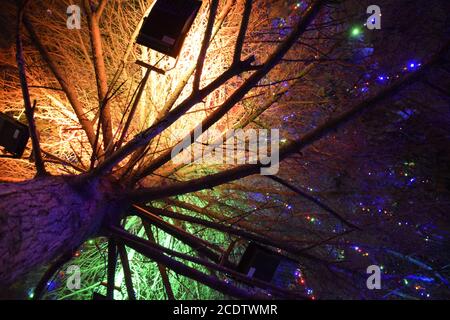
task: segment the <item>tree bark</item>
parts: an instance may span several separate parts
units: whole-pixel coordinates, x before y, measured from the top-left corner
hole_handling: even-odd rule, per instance
[[[102,224],[110,220],[112,214],[119,213],[122,202],[115,195],[114,184],[105,179],[93,181],[88,185],[76,186],[72,175],[64,177],[42,177],[20,183],[12,183],[0,184],[0,288],[10,285],[36,266],[48,263],[64,252],[76,248],[87,239],[97,234]]]

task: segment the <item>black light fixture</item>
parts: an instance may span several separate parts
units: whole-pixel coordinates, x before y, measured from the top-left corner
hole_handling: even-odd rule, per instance
[[[245,251],[237,267],[237,271],[246,275],[250,278],[255,278],[284,288],[294,277],[295,270],[298,263],[295,261],[279,253],[257,244],[253,242],[250,242]]]
[[[145,18],[137,39],[137,43],[172,57],[174,58],[178,57],[185,39],[201,6],[202,2],[198,0],[157,0],[147,17]]]
[[[5,151],[12,153],[14,157],[19,158],[22,156],[28,141],[29,137],[29,131],[28,126],[18,121],[6,114],[0,112],[0,146],[4,147]]]

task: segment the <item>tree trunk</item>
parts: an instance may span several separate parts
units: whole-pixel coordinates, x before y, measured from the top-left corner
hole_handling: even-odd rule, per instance
[[[97,234],[102,225],[121,212],[120,208],[123,203],[117,195],[117,190],[112,182],[106,179],[91,181],[88,185],[76,186],[74,176],[58,177],[43,177],[20,183],[12,183],[0,184],[0,288],[11,284],[36,266],[47,263],[58,256],[70,250],[74,250],[87,239]]]

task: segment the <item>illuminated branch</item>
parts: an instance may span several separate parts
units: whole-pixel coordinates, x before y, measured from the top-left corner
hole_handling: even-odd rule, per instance
[[[160,251],[153,248],[154,247],[143,245],[146,241],[114,227],[111,227],[110,230],[116,238],[132,249],[155,261],[163,264],[177,273],[200,282],[218,291],[231,296],[243,299],[256,299],[255,295],[221,281],[214,277],[209,276],[167,256]]]
[[[176,272],[196,280],[218,291],[238,298],[257,299],[264,299],[268,297],[254,293],[252,294],[244,290],[207,275],[185,265],[163,254],[166,253],[179,258],[190,261],[229,275],[244,283],[272,290],[276,294],[282,297],[299,298],[301,297],[290,292],[279,288],[269,283],[256,279],[252,279],[231,269],[223,267],[219,265],[211,263],[206,260],[181,253],[168,249],[135,236],[124,231],[116,227],[110,227],[111,233],[126,245],[132,248],[143,255],[156,261],[160,261]],[[165,259],[160,258],[165,257]]]
[[[18,14],[16,34],[16,58],[22,92],[26,116],[28,123],[29,131],[32,142],[33,152],[33,156],[37,172],[37,176],[43,176],[48,175],[42,157],[40,145],[37,132],[36,124],[34,118],[34,114],[36,106],[36,101],[34,101],[34,105],[32,107],[31,103],[24,60],[21,33],[21,27],[25,8],[28,2],[26,0],[18,9]]]
[[[156,119],[158,121],[165,117],[180,96],[183,90],[187,84],[189,80],[194,73],[196,69],[196,65],[193,65],[186,73],[183,77],[179,82],[171,95],[163,107]],[[231,8],[232,4],[234,0],[228,0],[223,9],[221,13],[216,19],[216,24],[212,33],[211,40],[215,38]]]
[[[97,16],[100,18],[102,15],[108,1],[109,0],[101,0],[96,11]]]
[[[193,106],[209,95],[211,93],[218,88],[219,88],[229,80],[235,76],[243,72],[252,69],[251,64],[255,61],[253,56],[245,60],[233,65],[220,76],[210,84],[205,87],[206,88],[200,90],[189,98],[183,103],[176,107],[176,109],[183,105],[183,110],[186,110],[179,117],[189,110]],[[143,146],[134,153],[131,158],[130,162],[126,165],[126,169],[129,170],[144,156],[145,150],[145,146]],[[160,121],[161,124],[165,126],[165,127],[159,130],[162,132],[169,126],[178,119],[174,119],[168,126],[164,125],[166,118],[170,117],[170,113],[168,113],[165,119],[164,116]]]
[[[100,16],[98,11],[92,11],[90,1],[88,0],[84,0],[83,3],[88,16],[88,21],[94,67],[96,79],[99,105],[100,111],[99,118],[102,128],[104,147],[105,152],[107,155],[108,148],[113,142],[112,123],[110,105],[107,100],[108,88],[107,77],[103,52],[101,34],[99,24]],[[107,1],[102,0],[99,9],[101,14],[105,6]]]
[[[239,31],[236,42],[234,54],[233,58],[233,62],[235,63],[241,60],[242,50],[249,21],[252,9],[252,4],[253,0],[245,0],[245,4],[244,11]]]
[[[140,100],[145,89],[151,70],[150,68],[147,68],[146,72],[141,82],[139,83],[137,92],[135,96],[133,97],[134,99],[127,119],[120,136],[117,142],[117,144],[116,148],[120,148],[122,145],[135,114],[135,112],[140,102]]]
[[[150,11],[154,4],[155,3],[151,3],[146,10],[139,21],[130,39],[126,50],[121,60],[121,66],[118,68],[123,68],[124,66],[127,62],[129,56],[134,48],[135,42],[138,36],[145,19]]]
[[[212,92],[236,75],[246,70],[247,67],[254,59],[249,59],[237,65],[231,67],[215,80],[204,88],[199,90],[196,94],[192,95],[175,108],[165,117],[160,121],[137,135],[125,145],[115,152],[86,176],[85,179],[89,179],[106,174],[118,163],[126,157],[141,147],[146,146],[151,140],[162,132],[175,122],[193,106],[201,101]]]
[[[234,130],[245,127],[252,122],[282,97],[289,89],[283,89],[279,92],[271,96],[264,104],[257,108],[254,112],[237,123],[232,129]],[[138,173],[134,176],[131,184],[133,184],[149,175],[169,161],[171,158],[173,147],[164,152]],[[206,131],[210,126],[215,117],[213,112],[207,119],[202,121],[202,129]],[[214,145],[219,145],[225,141],[224,139],[229,136],[230,131],[228,131],[223,133],[221,137],[218,138],[210,144]],[[315,65],[313,62],[307,66],[300,74],[297,80],[301,79],[312,70]],[[201,156],[207,156],[211,152],[213,148],[209,148],[204,151],[202,155],[194,155],[193,163]],[[182,163],[181,163],[170,171],[168,177],[187,165]],[[182,139],[182,141],[189,141],[188,137],[190,136],[190,141],[193,141],[195,131],[193,129],[187,136]]]
[[[23,22],[34,44],[38,50],[42,58],[46,63],[63,90],[69,101],[78,119],[81,126],[86,134],[90,144],[93,147],[95,143],[95,132],[91,121],[86,117],[86,113],[78,97],[75,87],[68,77],[63,74],[61,70],[51,57],[47,49],[44,47],[36,33],[33,26],[26,16],[23,17]]]
[[[220,261],[220,255],[210,249],[211,248],[223,254],[223,249],[174,226],[166,222],[161,218],[153,214],[139,206],[133,205],[134,213],[142,219],[152,225],[153,225],[178,239],[209,259],[216,262]]]
[[[201,48],[198,57],[196,67],[196,71],[193,83],[193,91],[196,92],[198,91],[199,87],[206,55],[210,42],[212,33],[213,31],[214,23],[218,5],[218,0],[212,0],[210,7],[208,20]]]
[[[68,166],[72,167],[72,168],[81,173],[86,172],[86,168],[82,167],[80,167],[72,163],[62,159],[59,157],[53,154],[42,149],[42,153],[48,157],[45,161],[47,162],[51,162],[48,158],[54,159],[52,160],[56,163],[57,163]],[[82,166],[81,160],[80,163]]]

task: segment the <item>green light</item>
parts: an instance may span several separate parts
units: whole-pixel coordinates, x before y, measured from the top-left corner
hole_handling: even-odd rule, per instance
[[[360,27],[353,27],[351,31],[351,35],[354,37],[356,37],[360,35],[362,31],[361,31]]]
[[[409,284],[407,283],[409,283],[407,279],[404,279],[404,284],[407,285]]]

